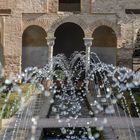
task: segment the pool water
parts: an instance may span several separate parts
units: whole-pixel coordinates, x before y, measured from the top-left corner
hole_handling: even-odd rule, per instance
[[[98,140],[101,138],[96,139],[92,138],[93,139],[89,139],[87,129],[85,128],[73,128],[75,129],[71,128],[47,128],[43,129],[41,140]],[[94,128],[90,129],[92,130],[92,135],[93,135],[99,132]]]

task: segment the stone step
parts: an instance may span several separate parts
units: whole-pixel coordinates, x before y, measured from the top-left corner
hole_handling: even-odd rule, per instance
[[[110,128],[105,128],[103,132],[104,134],[105,139],[108,140],[117,140],[117,139],[112,129]]]

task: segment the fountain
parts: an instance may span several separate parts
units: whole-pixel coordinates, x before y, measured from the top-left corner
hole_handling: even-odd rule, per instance
[[[97,55],[93,51],[87,59],[85,52],[75,52],[68,60],[62,53],[53,58],[53,70],[50,70],[51,64],[46,64],[43,68],[29,67],[22,73],[8,79],[1,83],[0,94],[1,92],[1,100],[4,94],[4,100],[2,105],[2,109],[0,113],[0,118],[3,122],[0,137],[3,140],[23,140],[28,139],[33,140],[40,139],[40,137],[45,135],[51,137],[56,135],[57,139],[74,139],[76,140],[81,139],[97,140],[104,139],[100,137],[106,133],[108,127],[116,131],[107,135],[113,135],[113,140],[118,139],[122,140],[126,136],[131,140],[133,139],[138,140],[138,134],[135,126],[140,127],[139,119],[140,115],[139,106],[133,93],[132,89],[140,85],[140,73],[136,73],[130,69],[123,67],[117,67],[101,62]],[[137,118],[132,118],[132,113],[129,107],[128,96],[132,101],[133,105],[133,109]],[[123,130],[127,130],[127,134],[123,133]],[[58,136],[56,131],[60,132]],[[10,119],[4,119],[8,117]]]

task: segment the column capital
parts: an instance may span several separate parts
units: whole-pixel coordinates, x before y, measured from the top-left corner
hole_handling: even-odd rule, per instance
[[[84,38],[83,38],[85,46],[87,47],[91,47],[92,45],[93,38],[86,37]]]
[[[55,37],[51,37],[51,38],[46,37],[48,47],[53,47],[55,43],[55,39],[57,39]]]

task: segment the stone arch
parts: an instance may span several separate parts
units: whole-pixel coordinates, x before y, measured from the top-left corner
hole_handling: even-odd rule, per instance
[[[36,25],[34,26],[39,26],[45,30],[47,32],[48,23],[47,23],[45,19],[38,19],[36,20],[24,20],[23,23],[23,28],[22,26],[23,33],[29,26]]]
[[[92,36],[93,38],[93,42],[92,51],[94,51],[98,55],[101,60],[102,61],[109,64],[113,64],[116,65],[117,48],[117,37],[115,32],[111,27],[104,25],[100,26],[98,26],[94,31]]]
[[[37,25],[30,25],[32,26],[28,26],[24,31],[22,37],[22,67],[23,71],[26,67],[35,66],[40,67],[44,66],[47,62],[47,58],[48,52],[47,47],[47,43],[46,39],[47,35],[46,31],[41,27]]]
[[[117,39],[115,31],[110,27],[105,25],[104,25],[97,27],[94,31],[92,37],[93,35],[94,40],[93,41],[93,46],[96,47],[94,46],[103,47],[117,47]]]
[[[52,36],[53,37],[56,30],[59,26],[65,23],[69,22],[74,23],[80,26],[83,30],[86,36],[86,31],[88,30],[88,26],[86,22],[84,20],[77,16],[71,16],[61,19],[57,19],[57,20],[53,22],[52,26],[51,26],[49,31],[48,32],[48,36]]]
[[[90,25],[89,26],[88,32],[89,31],[92,37],[92,35],[93,31],[97,28],[104,25],[105,26],[107,26],[113,29],[118,39],[120,35],[121,30],[119,25],[118,27],[116,24],[116,23],[106,20],[99,20],[94,22]]]
[[[56,55],[62,53],[66,55],[66,57],[70,57],[72,53],[76,52],[74,51],[80,51],[78,52],[85,51],[84,39],[83,39],[85,35],[84,36],[84,31],[79,25],[72,22],[66,22],[62,24],[61,24],[56,30],[54,34],[55,38],[56,38],[55,40],[54,51],[54,55]]]

